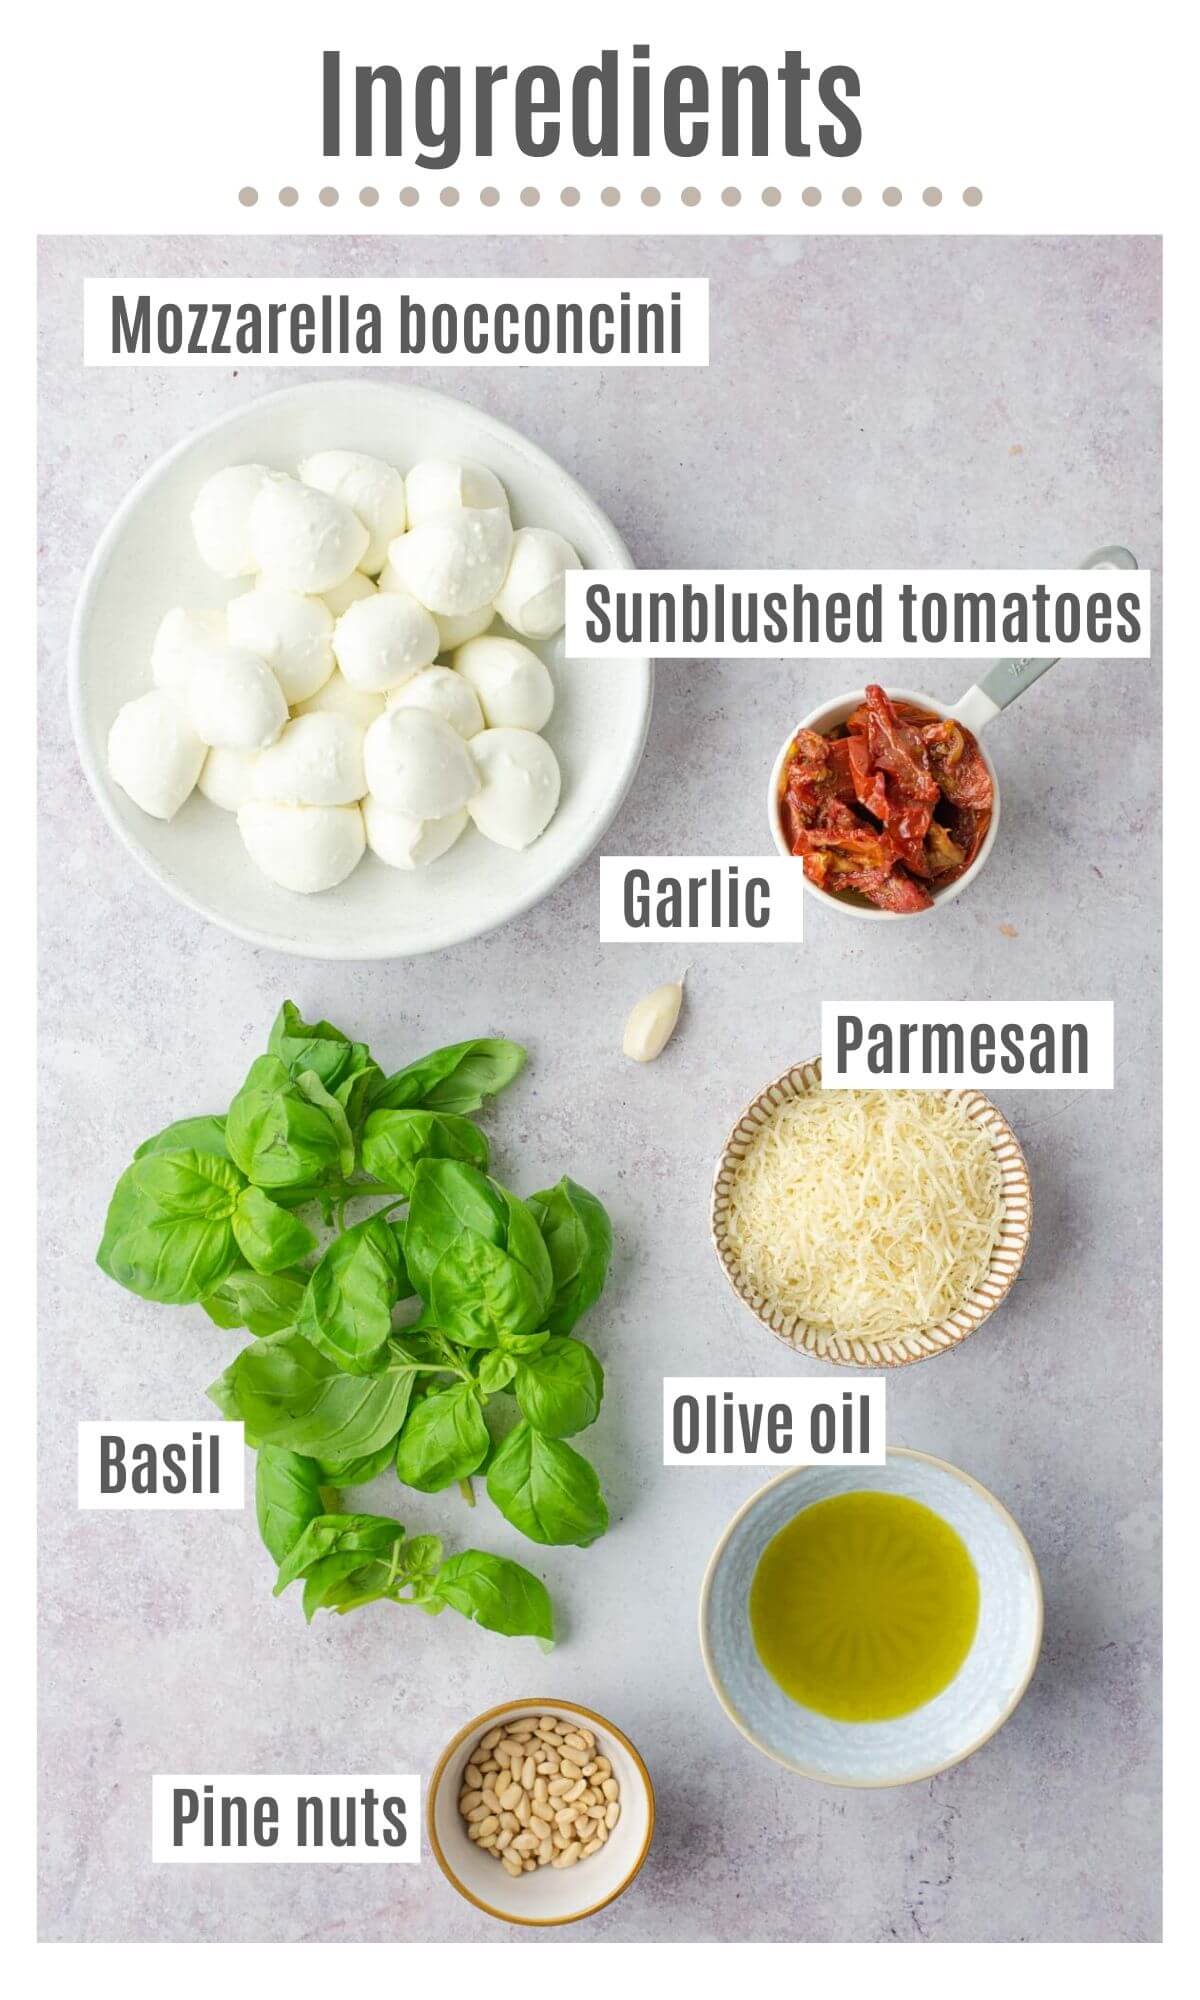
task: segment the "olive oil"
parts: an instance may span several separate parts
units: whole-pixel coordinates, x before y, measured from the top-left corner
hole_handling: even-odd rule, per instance
[[[858,1490],[817,1502],[801,1511],[766,1545],[751,1582],[749,1609],[753,1639],[763,1666],[791,1699],[833,1720],[874,1723],[902,1716],[930,1701],[950,1683],[968,1655],[978,1623],[980,1582],[970,1556],[959,1534],[927,1506],[901,1495]]]

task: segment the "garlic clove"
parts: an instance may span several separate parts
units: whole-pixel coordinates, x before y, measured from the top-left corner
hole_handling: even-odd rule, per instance
[[[655,1060],[662,1052],[675,1030],[682,1005],[684,987],[682,979],[660,985],[637,1002],[630,1013],[626,1023],[622,1046],[624,1055],[638,1063]]]

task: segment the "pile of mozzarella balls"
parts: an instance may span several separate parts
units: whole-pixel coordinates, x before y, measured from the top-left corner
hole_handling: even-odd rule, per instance
[[[299,894],[328,890],[345,880],[368,848],[391,867],[414,869],[445,855],[472,819],[482,835],[508,849],[522,850],[541,835],[559,804],[560,771],[542,735],[555,694],[546,664],[525,641],[550,639],[564,623],[564,573],[581,566],[575,550],[554,530],[512,526],[505,489],[487,466],[424,460],[404,475],[382,459],[328,449],[303,461],[295,479],[257,464],[234,465],[210,477],[197,496],[191,521],[200,555],[221,578],[254,580],[221,610],[171,609],[163,619],[151,651],[152,690],[123,706],[109,733],[108,758],[112,778],[148,814],[169,821],[196,787],[212,804],[234,813],[250,859],[274,882]]]

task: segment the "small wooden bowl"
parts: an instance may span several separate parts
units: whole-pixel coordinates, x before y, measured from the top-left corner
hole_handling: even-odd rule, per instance
[[[758,1094],[734,1125],[718,1160],[712,1192],[711,1231],[715,1249],[732,1288],[761,1322],[790,1347],[829,1362],[874,1368],[903,1366],[947,1351],[978,1330],[1003,1301],[1021,1269],[1029,1242],[1032,1220],[1032,1192],[1025,1156],[1008,1122],[989,1099],[974,1089],[958,1091],[970,1117],[988,1133],[999,1163],[1004,1216],[986,1276],[953,1313],[933,1327],[908,1330],[890,1336],[853,1339],[816,1330],[799,1316],[757,1293],[745,1278],[728,1232],[729,1199],[736,1173],[749,1148],[783,1103],[822,1088],[819,1058],[793,1066]]]

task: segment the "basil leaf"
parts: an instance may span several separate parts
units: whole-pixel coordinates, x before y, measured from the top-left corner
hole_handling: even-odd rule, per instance
[[[374,1451],[347,1458],[324,1458],[314,1461],[319,1467],[321,1486],[340,1488],[367,1484],[388,1468],[394,1459],[397,1439],[392,1437]]]
[[[224,1220],[232,1217],[238,1196],[245,1184],[233,1163],[216,1155],[189,1150],[155,1152],[135,1161],[126,1174],[132,1177],[140,1195],[167,1216]]]
[[[565,1438],[588,1427],[597,1417],[603,1396],[604,1376],[600,1363],[588,1347],[572,1337],[553,1336],[537,1354],[516,1361],[514,1392],[521,1414],[534,1429],[551,1438]]]
[[[499,1349],[493,1349],[484,1353],[479,1367],[477,1379],[482,1392],[489,1396],[503,1391],[511,1382],[518,1365],[514,1356]]]
[[[303,1071],[296,1080],[296,1089],[325,1115],[337,1136],[340,1168],[342,1177],[347,1180],[356,1168],[356,1143],[345,1111],[338,1098],[328,1091],[314,1071]]]
[[[335,1091],[342,1081],[370,1061],[369,1050],[365,1044],[355,1042],[341,1030],[324,1020],[311,1024],[304,1021],[294,1003],[284,1000],[271,1030],[268,1045],[269,1053],[282,1062],[294,1080],[304,1071],[315,1072],[328,1091]]]
[[[253,1183],[272,1190],[311,1185],[314,1189],[345,1176],[345,1146],[350,1135],[344,1112],[309,1071],[317,1090],[301,1088],[278,1058],[269,1055],[257,1058],[231,1106],[225,1123],[229,1153]]]
[[[565,1176],[553,1188],[531,1195],[529,1205],[540,1227],[550,1257],[554,1281],[554,1293],[546,1323],[552,1334],[567,1334],[599,1296],[605,1283],[612,1253],[612,1227],[603,1205],[587,1190]]]
[[[567,1444],[543,1436],[524,1421],[511,1432],[494,1456],[487,1475],[487,1491],[502,1515],[530,1539],[544,1544],[589,1546],[608,1527],[608,1513],[594,1468]]]
[[[255,1498],[257,1520],[262,1540],[277,1564],[283,1561],[310,1523],[325,1512],[320,1492],[320,1471],[314,1459],[265,1443],[257,1450]]]
[[[243,1256],[256,1273],[269,1274],[284,1270],[316,1248],[316,1238],[306,1225],[277,1205],[261,1190],[252,1185],[242,1189],[232,1220],[232,1228]]]
[[[504,1635],[533,1635],[548,1645],[553,1643],[553,1612],[544,1584],[521,1565],[509,1559],[469,1549],[443,1563],[432,1584],[437,1596],[473,1622]]]
[[[443,1549],[441,1538],[433,1534],[424,1534],[407,1538],[400,1551],[397,1566],[397,1577],[405,1581],[420,1582],[432,1577],[442,1563]]]
[[[139,1159],[153,1152],[187,1149],[228,1157],[224,1134],[226,1121],[223,1117],[202,1115],[176,1121],[157,1134],[143,1142],[135,1151],[134,1158]]]
[[[410,1409],[399,1438],[396,1457],[396,1473],[402,1482],[424,1492],[437,1492],[476,1471],[487,1455],[491,1442],[474,1382],[462,1382],[427,1396]]]
[[[549,1256],[533,1214],[517,1197],[466,1163],[426,1158],[417,1165],[405,1231],[405,1250],[410,1276],[428,1307],[427,1320],[461,1345],[495,1347],[502,1332],[515,1336],[535,1331],[542,1323],[554,1284]]]
[[[374,1215],[341,1234],[330,1244],[312,1272],[298,1324],[298,1331],[342,1368],[356,1375],[371,1374],[378,1366],[390,1335],[392,1309],[407,1288],[398,1238],[384,1216]]]
[[[527,1055],[519,1045],[503,1039],[477,1039],[442,1048],[421,1058],[385,1080],[372,1097],[372,1109],[398,1109],[421,1108],[465,1115],[480,1109],[486,1096],[494,1095],[512,1082],[523,1066]]]
[[[410,1194],[417,1165],[424,1158],[456,1159],[486,1170],[490,1150],[485,1135],[470,1120],[456,1116],[419,1110],[373,1110],[365,1121],[362,1142],[362,1162],[365,1172],[402,1194]]]
[[[392,1518],[361,1514],[334,1514],[314,1517],[281,1562],[275,1588],[275,1596],[301,1578],[305,1578],[304,1611],[309,1622],[317,1609],[328,1604],[335,1593],[348,1609],[346,1584],[354,1578],[353,1602],[364,1603],[385,1595],[395,1583],[397,1557],[404,1540],[403,1526]]]
[[[403,1423],[418,1370],[411,1363],[390,1357],[382,1370],[372,1376],[348,1375],[298,1332],[286,1332],[244,1348],[229,1371],[240,1414],[257,1437],[320,1458],[347,1458],[373,1452],[398,1433]]]
[[[333,1094],[344,1110],[352,1132],[357,1135],[361,1130],[373,1093],[382,1079],[382,1071],[372,1059],[366,1056],[360,1067],[351,1071],[334,1087]]]
[[[505,1239],[506,1213],[497,1185],[474,1168],[456,1161],[422,1160],[416,1168],[404,1232],[404,1255],[410,1278],[422,1298],[428,1300],[433,1270],[446,1249],[466,1230],[500,1246]]]
[[[260,1337],[295,1326],[308,1281],[308,1274],[302,1270],[261,1274],[249,1268],[236,1267],[200,1302],[210,1318],[223,1329],[246,1326],[253,1335]]]
[[[114,1280],[143,1297],[165,1303],[193,1303],[212,1291],[239,1260],[231,1218],[243,1180],[233,1165],[215,1155],[186,1150],[150,1153],[134,1161],[121,1176],[111,1200],[96,1262]]]
[[[551,1337],[544,1329],[534,1333],[517,1335],[502,1329],[500,1335],[500,1348],[514,1358],[535,1353],[545,1347]]]
[[[429,1310],[432,1322],[456,1343],[472,1347],[496,1347],[502,1332],[517,1336],[537,1330],[545,1309],[546,1293],[529,1271],[505,1250],[467,1232],[447,1249],[433,1271],[430,1287]]]

